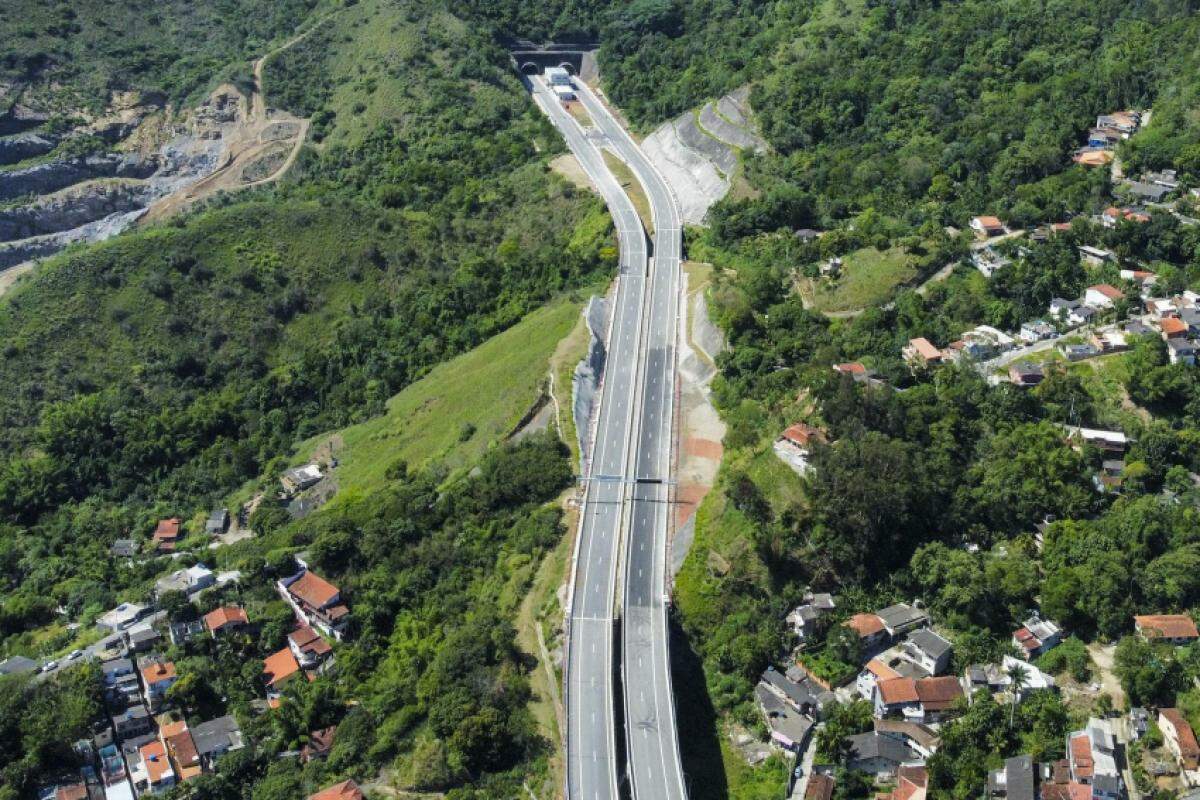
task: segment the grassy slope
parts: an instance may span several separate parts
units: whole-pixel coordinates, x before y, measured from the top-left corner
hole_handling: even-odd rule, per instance
[[[856,310],[874,306],[891,300],[897,287],[913,280],[917,274],[913,257],[906,254],[903,248],[897,246],[881,251],[873,247],[865,247],[844,256],[841,276],[835,282],[804,280],[801,290],[806,306],[822,312]]]
[[[339,502],[347,502],[382,487],[387,466],[402,459],[416,470],[436,461],[453,469],[473,464],[486,449],[507,437],[536,400],[546,382],[548,365],[559,342],[571,332],[579,316],[580,303],[562,299],[530,314],[524,320],[476,348],[434,368],[429,374],[401,391],[387,402],[387,414],[339,431],[344,446],[338,455]],[[295,463],[304,463],[328,436],[322,435],[301,443]],[[465,425],[474,425],[474,433],[463,439]]]

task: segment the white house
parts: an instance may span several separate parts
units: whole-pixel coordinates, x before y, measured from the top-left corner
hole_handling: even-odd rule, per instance
[[[918,666],[930,675],[939,675],[948,668],[953,648],[950,642],[928,628],[921,628],[909,634],[901,649],[901,656]]]
[[[1036,658],[1059,644],[1062,639],[1062,630],[1057,624],[1049,620],[1044,620],[1035,615],[1025,621],[1023,626],[1015,631],[1012,638],[1013,645],[1019,648],[1025,653],[1027,658]]]
[[[1084,303],[1094,308],[1101,309],[1112,308],[1115,303],[1124,298],[1124,293],[1109,284],[1100,284],[1086,288],[1084,295]]]

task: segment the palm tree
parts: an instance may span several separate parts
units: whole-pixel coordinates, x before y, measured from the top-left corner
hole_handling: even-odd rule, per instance
[[[1029,671],[1023,664],[1016,662],[1009,665],[1005,672],[1009,682],[1010,704],[1010,719],[1009,724],[1011,729],[1013,725],[1016,706],[1022,690],[1028,685]]]

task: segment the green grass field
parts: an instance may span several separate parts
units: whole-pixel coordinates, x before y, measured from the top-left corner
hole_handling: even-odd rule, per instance
[[[890,300],[899,286],[911,282],[917,277],[916,260],[898,246],[881,251],[873,247],[866,247],[844,256],[841,274],[836,280],[823,279],[799,281],[799,289],[807,307],[823,312],[853,311],[881,304]]]
[[[384,484],[386,467],[403,459],[414,469],[437,461],[454,470],[474,462],[487,448],[504,439],[531,408],[545,384],[550,360],[561,340],[573,331],[579,317],[581,303],[562,299],[529,314],[524,320],[478,347],[438,367],[388,400],[386,415],[339,431],[342,441],[337,472],[339,493],[333,502],[343,502],[369,493]],[[327,434],[305,440],[299,447],[294,463],[302,464],[331,436]],[[475,428],[467,437],[468,425]]]

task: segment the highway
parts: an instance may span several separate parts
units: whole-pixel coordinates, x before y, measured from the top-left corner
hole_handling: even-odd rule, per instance
[[[633,416],[646,285],[647,239],[631,200],[607,168],[599,147],[550,93],[539,77],[528,80],[535,101],[554,123],[607,204],[614,221],[619,241],[620,267],[608,341],[608,351],[591,454],[584,471],[587,479],[570,585],[564,682],[566,686],[567,796],[573,800],[617,800],[619,786],[614,688],[614,607],[618,584],[618,555],[629,484]]]
[[[638,178],[650,202],[655,228],[641,362],[640,396],[634,410],[636,418],[635,482],[629,508],[622,601],[622,674],[630,787],[634,800],[686,800],[686,793],[679,750],[668,646],[667,587],[667,540],[672,511],[674,412],[679,303],[682,220],[677,202],[662,176],[607,108],[581,81],[577,96],[608,143]]]

